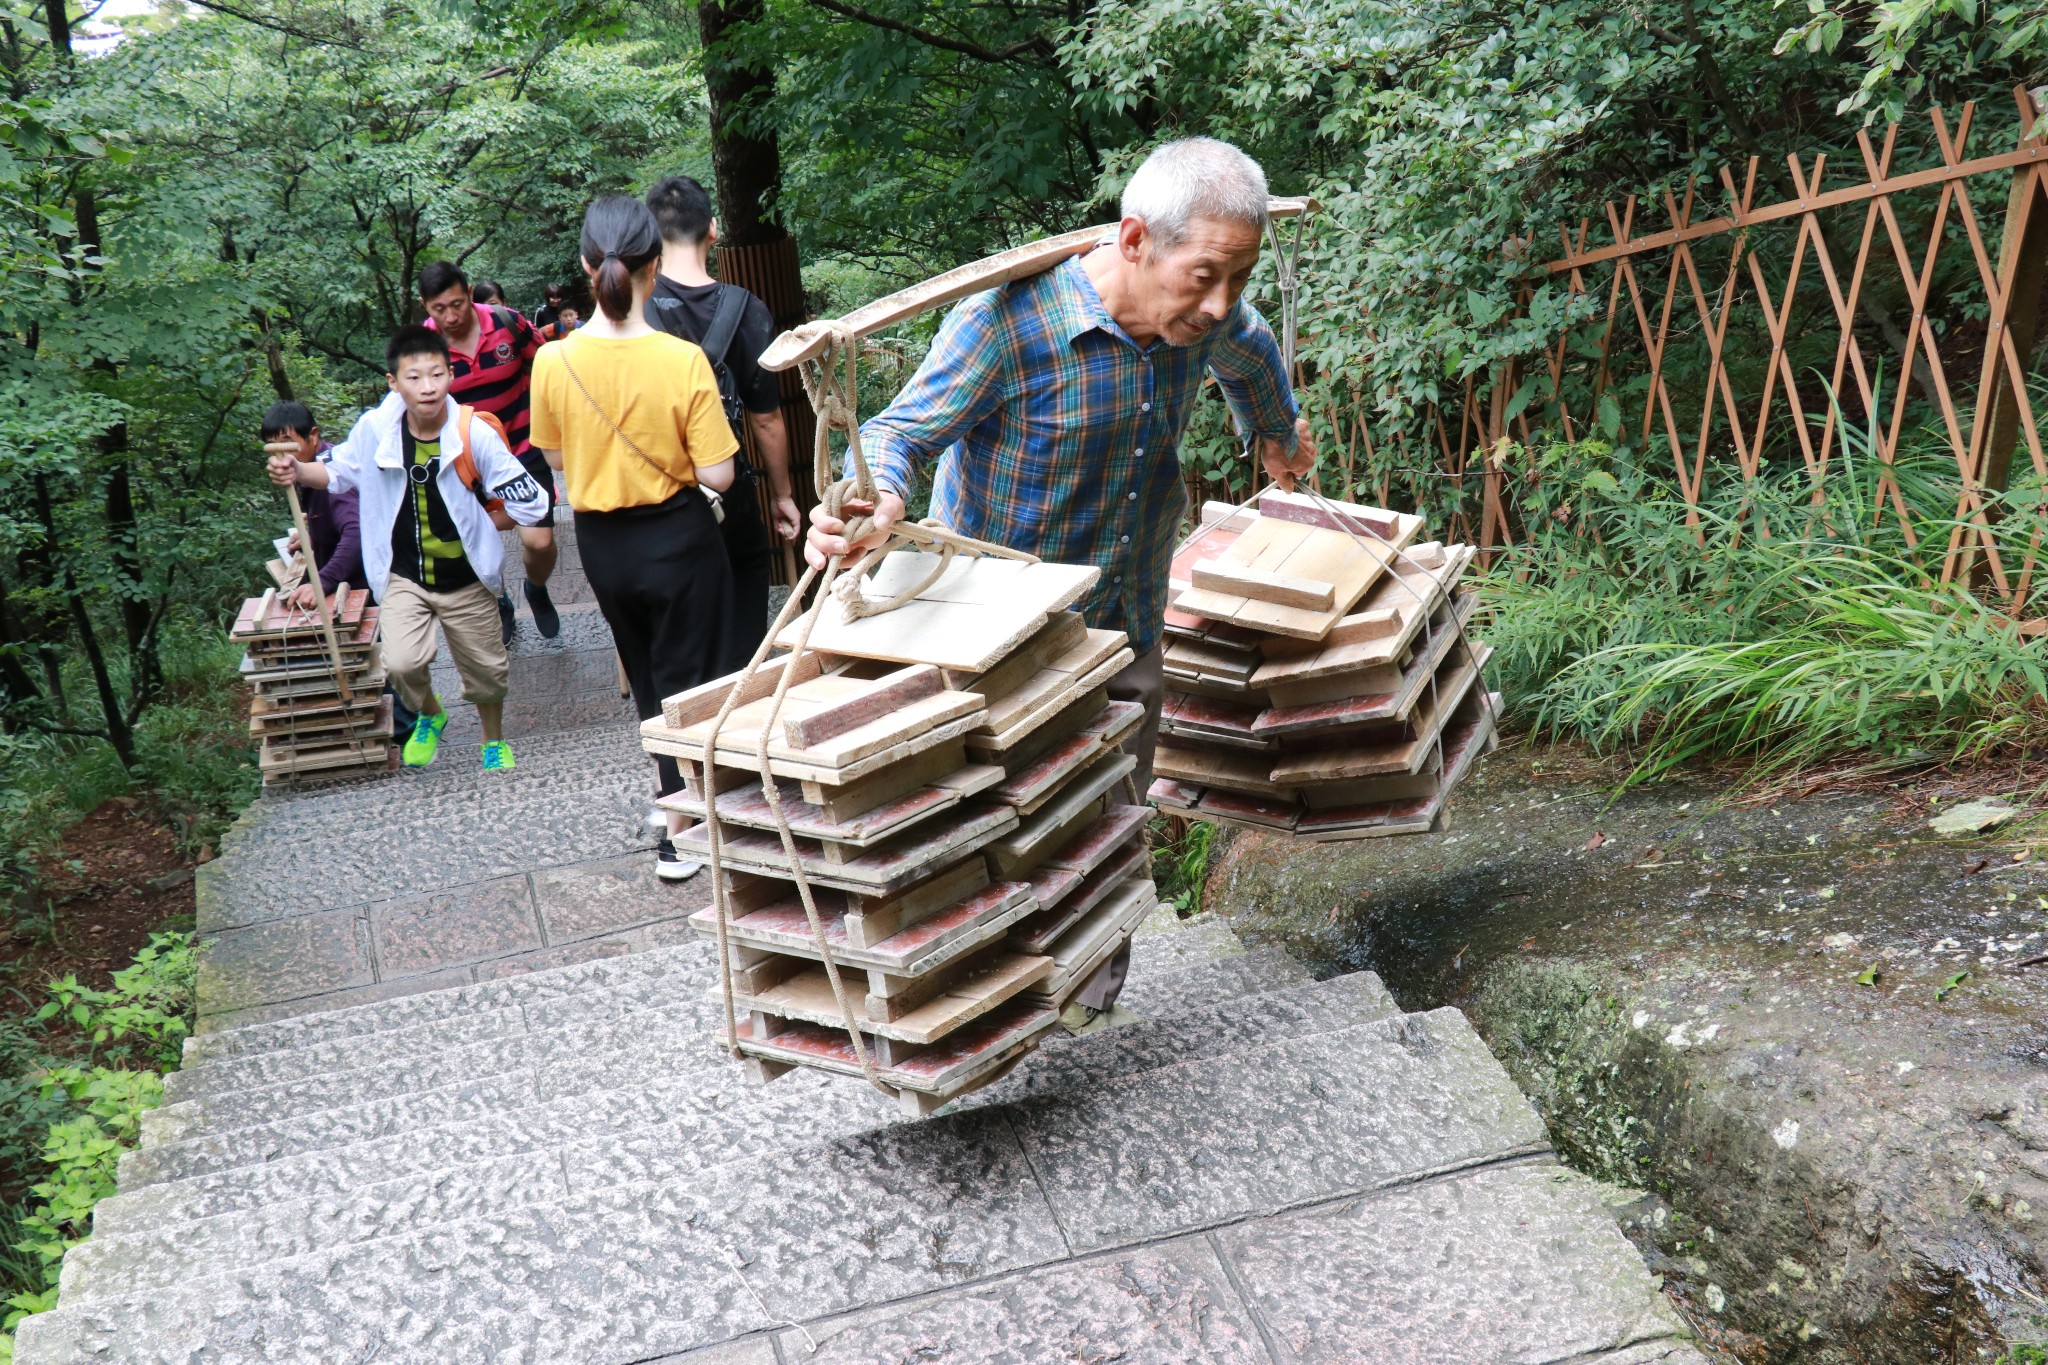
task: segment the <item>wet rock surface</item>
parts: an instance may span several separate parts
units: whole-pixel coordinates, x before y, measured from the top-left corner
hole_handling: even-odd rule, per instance
[[[1730,1360],[1837,1362],[2000,1360],[2011,1345],[2048,1340],[2042,1235],[2048,1195],[2048,962],[2048,871],[2034,863],[2024,816],[1971,836],[1937,835],[1927,821],[1950,804],[1885,791],[1746,808],[1705,784],[1668,783],[1613,798],[1613,781],[1535,749],[1496,753],[1456,802],[1450,830],[1432,836],[1316,846],[1239,833],[1213,862],[1208,900],[1251,942],[1279,942],[1321,972],[1378,971],[1405,1010],[1460,1005],[1542,1110],[1555,1142],[1584,1170],[1651,1192],[1621,1212],[1673,1299]]]

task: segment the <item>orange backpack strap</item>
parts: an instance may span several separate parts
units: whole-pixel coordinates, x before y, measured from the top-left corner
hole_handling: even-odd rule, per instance
[[[458,428],[461,446],[455,460],[455,469],[463,485],[473,493],[479,493],[481,480],[472,452],[471,429],[472,418],[480,417],[505,441],[506,435],[502,424],[493,414],[481,413],[469,405],[458,405]],[[503,505],[502,499],[482,498],[483,504],[488,511],[499,511]]]

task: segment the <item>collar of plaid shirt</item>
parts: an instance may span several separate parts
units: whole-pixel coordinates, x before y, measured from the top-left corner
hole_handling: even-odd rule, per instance
[[[1170,559],[1187,504],[1177,450],[1206,373],[1215,377],[1242,430],[1291,441],[1296,408],[1273,334],[1256,311],[1241,301],[1229,316],[1195,344],[1138,346],[1112,319],[1077,257],[1052,270],[963,300],[949,314],[920,369],[887,410],[862,425],[864,449],[879,483],[902,492],[915,487],[921,471],[936,462],[930,514],[961,531],[1061,562],[1095,564],[1103,576],[1082,606],[1090,626],[1125,630],[1140,654],[1161,638]]]

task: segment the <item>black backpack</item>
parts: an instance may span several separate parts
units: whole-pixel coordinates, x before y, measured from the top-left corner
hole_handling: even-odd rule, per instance
[[[724,411],[736,437],[743,433],[746,410],[737,389],[737,383],[727,363],[727,353],[743,318],[751,294],[742,287],[720,283],[716,309],[708,330],[701,339],[691,336],[685,329],[686,315],[682,300],[658,294],[650,298],[647,321],[658,329],[700,346],[712,367]]]

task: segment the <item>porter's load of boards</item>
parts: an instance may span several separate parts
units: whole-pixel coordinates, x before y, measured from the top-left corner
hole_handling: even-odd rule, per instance
[[[1494,746],[1499,696],[1487,691],[1481,674],[1490,651],[1466,634],[1475,596],[1457,585],[1474,554],[1472,546],[1420,543],[1421,517],[1275,489],[1243,507],[1208,503],[1200,527],[1175,551],[1166,623],[1166,696],[1150,800],[1157,805],[1221,822],[1285,832],[1323,842],[1441,829],[1447,798],[1481,753]]]
[[[663,803],[693,817],[707,814],[703,762],[715,719],[735,687],[741,693],[715,740],[711,783],[720,823],[721,879],[693,926],[716,941],[724,912],[737,1036],[728,1040],[761,1080],[800,1066],[863,1075],[847,1024],[849,1008],[879,1082],[898,1093],[906,1113],[922,1114],[1003,1074],[1055,1027],[1062,1008],[1125,943],[1156,903],[1132,758],[1117,747],[1143,720],[1142,706],[1108,699],[1107,682],[1133,659],[1123,632],[1087,628],[1074,606],[1098,580],[1099,568],[961,556],[899,608],[856,617],[838,595],[827,595],[767,738],[765,773],[761,744],[786,657],[672,697],[641,729],[645,749],[684,761],[687,788]],[[921,583],[940,563],[936,554],[897,550],[861,584],[871,602],[891,598]],[[791,848],[822,916],[823,953],[793,877]],[[710,833],[701,822],[676,840],[687,856],[710,860]],[[799,643],[801,619],[777,636],[784,649]],[[846,1003],[830,987],[825,955],[837,966]],[[790,844],[764,787],[773,782]]]
[[[259,743],[259,767],[266,784],[308,776],[334,776],[389,767],[392,715],[379,649],[378,608],[369,604],[369,592],[343,583],[331,598],[332,641],[317,609],[294,608],[277,588],[245,601],[230,629],[231,640],[245,648],[239,675],[251,687],[250,734]]]

